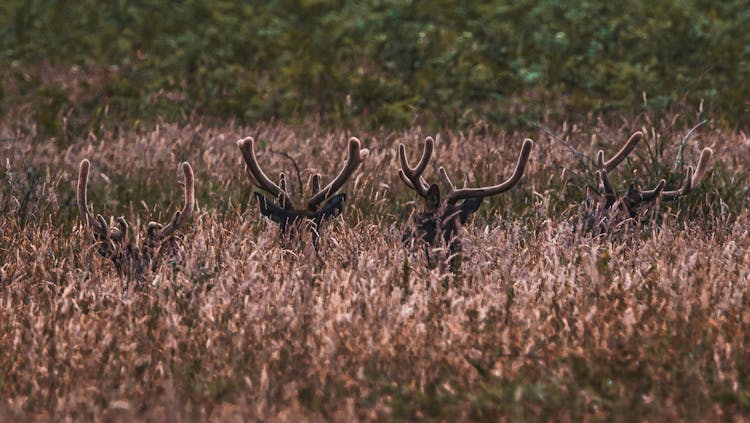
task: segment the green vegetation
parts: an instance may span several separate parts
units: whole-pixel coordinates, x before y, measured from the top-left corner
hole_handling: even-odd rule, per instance
[[[515,126],[542,118],[568,117],[571,112],[634,112],[646,107],[661,109],[688,102],[693,111],[702,100],[708,113],[727,124],[747,124],[750,93],[750,11],[743,0],[719,2],[697,0],[632,2],[556,1],[481,2],[378,0],[352,2],[317,0],[250,2],[192,0],[177,2],[115,1],[104,4],[93,0],[71,2],[7,0],[0,7],[0,36],[2,80],[0,107],[5,111],[20,104],[32,104],[41,134],[56,135],[69,131],[85,132],[107,121],[134,123],[157,115],[175,121],[191,114],[247,122],[269,119],[294,120],[313,118],[339,126],[368,125],[403,126],[415,122],[461,125],[480,119]]]

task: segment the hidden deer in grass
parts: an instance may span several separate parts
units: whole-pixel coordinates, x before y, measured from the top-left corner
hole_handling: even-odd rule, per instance
[[[184,202],[182,210],[176,211],[167,226],[154,221],[147,224],[145,237],[130,238],[129,225],[122,216],[116,219],[110,218],[109,222],[99,213],[95,219],[87,204],[87,190],[90,162],[86,158],[80,162],[77,191],[77,203],[80,216],[86,226],[92,229],[97,251],[102,256],[111,260],[119,274],[140,279],[148,271],[155,271],[163,260],[170,258],[181,262],[184,258],[184,250],[181,236],[178,231],[191,218],[195,202],[194,191],[194,175],[190,163],[184,162],[181,166],[184,177]]]
[[[666,182],[663,178],[652,190],[643,190],[634,183],[630,184],[626,192],[621,194],[616,191],[609,179],[609,172],[613,171],[633,150],[644,136],[642,132],[638,131],[633,134],[616,154],[608,160],[604,161],[604,153],[601,149],[597,155],[595,177],[598,188],[588,185],[586,189],[587,214],[584,220],[584,228],[596,232],[604,232],[625,222],[635,222],[642,221],[657,201],[674,201],[692,192],[699,184],[706,172],[713,154],[712,150],[707,147],[702,150],[698,163],[695,169],[690,165],[687,169],[683,184],[680,188],[673,190],[664,190]]]
[[[497,185],[478,188],[456,188],[443,167],[438,168],[438,173],[446,190],[445,196],[441,197],[440,187],[436,184],[427,184],[422,175],[426,168],[433,152],[434,138],[426,137],[421,158],[415,167],[411,167],[406,156],[406,148],[403,143],[399,145],[398,153],[401,166],[398,173],[404,184],[418,194],[425,201],[422,210],[413,216],[413,228],[406,233],[401,241],[405,243],[415,240],[422,242],[424,246],[428,267],[433,269],[438,263],[438,257],[430,253],[440,247],[440,242],[447,246],[448,260],[451,270],[456,271],[460,268],[461,242],[459,238],[459,230],[472,214],[477,211],[485,197],[497,195],[507,191],[516,185],[522,177],[534,142],[529,139],[524,140],[514,172],[508,179]]]
[[[369,154],[369,150],[362,148],[359,140],[353,137],[349,140],[347,160],[339,174],[325,187],[320,187],[321,176],[315,173],[311,179],[311,196],[303,208],[296,208],[287,189],[285,173],[280,173],[278,185],[271,181],[261,168],[257,160],[254,148],[255,140],[251,137],[241,139],[237,143],[248,169],[247,175],[253,185],[271,196],[270,198],[259,192],[253,193],[258,202],[261,214],[279,225],[282,236],[288,238],[305,228],[311,231],[313,244],[317,250],[320,234],[320,230],[323,222],[336,217],[342,213],[346,197],[345,193],[336,194],[364,161]]]

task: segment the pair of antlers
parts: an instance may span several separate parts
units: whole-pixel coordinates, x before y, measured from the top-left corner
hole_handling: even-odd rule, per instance
[[[407,242],[411,239],[418,239],[424,242],[425,254],[427,258],[428,268],[437,266],[436,256],[431,255],[431,250],[436,248],[441,240],[446,244],[450,268],[457,271],[460,267],[461,242],[459,238],[459,229],[467,220],[480,207],[484,197],[501,194],[517,184],[525,171],[533,144],[531,139],[524,140],[514,171],[510,177],[497,185],[477,188],[457,188],[443,167],[438,168],[439,177],[446,189],[446,196],[441,200],[439,187],[435,184],[428,184],[422,176],[434,151],[434,139],[427,136],[424,145],[422,154],[416,166],[412,167],[407,159],[405,146],[400,144],[398,150],[400,165],[399,176],[405,185],[415,191],[424,201],[424,208],[413,216],[413,228],[404,234],[401,242]]]
[[[101,214],[97,214],[95,219],[89,209],[87,195],[88,178],[91,166],[89,160],[85,159],[80,162],[77,189],[77,204],[80,217],[88,227],[92,228],[95,238],[99,244],[99,254],[113,260],[119,270],[129,272],[135,268],[137,273],[141,272],[152,264],[157,255],[167,252],[161,250],[163,243],[171,239],[180,228],[191,218],[195,204],[194,175],[192,168],[188,162],[182,162],[181,167],[184,177],[184,203],[182,209],[175,212],[170,222],[166,225],[153,221],[148,223],[145,241],[142,245],[131,245],[129,241],[129,225],[123,217],[116,218],[117,226],[110,225]]]
[[[320,184],[321,174],[313,174],[311,182],[312,194],[306,205],[306,211],[315,212],[320,208],[320,204],[334,195],[351,177],[356,170],[363,162],[369,154],[369,150],[361,148],[360,140],[352,136],[348,144],[348,157],[341,171],[329,184],[321,189]],[[284,173],[280,173],[278,185],[271,181],[261,168],[259,164],[254,150],[255,140],[251,137],[246,137],[237,142],[247,166],[249,180],[258,188],[276,197],[281,208],[297,210],[286,188],[286,177]]]
[[[629,190],[631,197],[635,194],[639,199],[638,203],[653,201],[659,198],[665,201],[673,201],[690,193],[700,183],[707,170],[714,150],[707,147],[702,150],[696,169],[689,165],[682,186],[675,190],[663,190],[667,182],[662,178],[655,188],[651,190],[642,190],[637,188],[632,183]],[[608,173],[615,169],[633,150],[644,136],[641,131],[634,132],[622,148],[611,158],[605,161],[603,151],[599,149],[596,159],[597,170],[595,173],[599,188],[610,206],[617,200],[617,195],[608,177]]]
[[[438,168],[439,176],[447,190],[445,201],[450,204],[454,204],[458,201],[473,198],[482,198],[500,194],[510,189],[518,183],[525,170],[533,143],[532,139],[525,139],[513,174],[502,183],[492,186],[477,188],[456,188],[443,167]],[[403,143],[399,144],[398,152],[401,167],[398,172],[399,176],[406,186],[410,188],[423,198],[427,198],[429,186],[422,176],[430,160],[434,147],[434,141],[432,137],[427,137],[424,145],[422,154],[416,166],[411,167],[406,156],[406,148]]]

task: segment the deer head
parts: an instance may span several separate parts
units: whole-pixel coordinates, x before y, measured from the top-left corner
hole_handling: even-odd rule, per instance
[[[278,185],[271,181],[263,171],[258,163],[254,149],[254,140],[251,136],[242,139],[237,142],[247,166],[248,176],[253,185],[271,195],[271,198],[258,192],[253,193],[259,203],[260,213],[278,224],[282,235],[287,234],[290,228],[298,229],[305,223],[312,232],[312,238],[316,249],[318,244],[320,227],[324,221],[334,218],[341,214],[346,197],[345,193],[336,194],[362,163],[369,154],[369,150],[360,148],[360,141],[353,137],[349,140],[347,160],[339,174],[325,187],[320,187],[320,174],[314,174],[311,179],[311,196],[304,208],[296,208],[286,188],[286,178],[284,173],[280,173]]]
[[[404,144],[399,145],[399,156],[401,167],[398,172],[402,181],[424,199],[424,208],[413,217],[414,228],[405,234],[402,240],[404,242],[415,239],[423,241],[429,267],[434,268],[437,264],[436,259],[430,255],[430,250],[436,248],[441,239],[448,246],[451,268],[456,271],[460,266],[460,256],[461,245],[457,232],[473,213],[477,211],[485,197],[501,194],[516,185],[524,173],[533,143],[530,139],[524,140],[514,172],[508,179],[498,185],[479,188],[456,188],[443,167],[438,168],[438,172],[447,192],[443,198],[437,184],[427,184],[422,175],[430,159],[435,144],[431,137],[426,137],[421,158],[415,167],[411,167],[408,161]]]
[[[182,254],[181,238],[177,232],[191,217],[195,202],[194,193],[194,175],[191,166],[185,161],[181,166],[184,176],[184,204],[182,210],[175,212],[169,224],[165,225],[153,221],[147,224],[145,237],[138,237],[134,240],[129,237],[129,226],[123,217],[118,217],[115,225],[111,217],[108,222],[102,215],[97,214],[95,219],[87,204],[87,187],[90,164],[86,158],[80,162],[77,192],[77,203],[80,216],[84,223],[92,229],[98,253],[102,256],[111,259],[119,273],[132,277],[140,277],[148,270],[155,271],[163,258],[176,257]]]
[[[610,160],[604,161],[604,153],[601,149],[597,154],[595,175],[598,189],[591,186],[586,186],[586,202],[592,212],[587,218],[586,227],[591,228],[598,223],[600,228],[606,221],[617,222],[627,219],[637,219],[658,200],[665,201],[674,201],[690,193],[700,182],[707,170],[713,152],[709,147],[703,148],[699,161],[695,170],[689,165],[681,188],[674,190],[664,190],[666,182],[663,178],[652,190],[644,190],[632,183],[624,194],[618,194],[609,180],[609,173],[619,165],[635,147],[643,137],[643,133],[639,131],[633,134],[619,151]]]

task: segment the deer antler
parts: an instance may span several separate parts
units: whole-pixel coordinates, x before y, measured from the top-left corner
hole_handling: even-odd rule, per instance
[[[427,184],[421,176],[430,160],[434,145],[434,141],[432,137],[426,137],[422,155],[416,167],[412,168],[409,164],[406,155],[404,143],[399,143],[399,157],[401,165],[401,169],[399,169],[398,173],[403,182],[410,188],[414,189],[421,197],[426,197],[429,188]]]
[[[610,205],[617,201],[617,194],[610,181],[606,170],[603,169],[596,172],[596,176],[599,183],[599,189],[604,195],[607,200],[607,204]],[[666,181],[662,179],[653,190],[642,190],[637,188],[632,182],[629,188],[629,193],[634,194],[639,198],[638,202],[648,202],[652,201],[658,197],[664,188]]]
[[[438,171],[441,178],[448,189],[446,200],[454,205],[457,201],[470,198],[480,198],[499,194],[508,190],[518,183],[524,172],[528,161],[533,143],[532,139],[525,139],[513,174],[505,181],[497,185],[488,187],[476,188],[467,188],[457,189],[448,176],[444,168],[440,167]]]
[[[148,225],[149,233],[154,233],[154,237],[159,240],[168,237],[185,224],[185,222],[191,218],[195,202],[194,187],[194,176],[192,168],[188,162],[183,162],[181,165],[184,177],[184,204],[182,210],[176,212],[168,225],[164,226],[157,222],[150,222]],[[155,228],[158,232],[152,232]]]
[[[90,162],[85,159],[80,162],[77,192],[77,203],[80,216],[93,230],[98,246],[98,253],[107,258],[111,259],[119,272],[132,276],[142,276],[142,272],[147,269],[156,270],[160,259],[167,255],[177,255],[179,249],[171,235],[182,226],[192,215],[195,203],[193,170],[187,161],[181,164],[184,176],[184,204],[182,210],[176,212],[167,227],[157,222],[150,222],[147,226],[146,239],[136,245],[131,244],[128,238],[128,223],[121,217],[116,219],[117,226],[108,223],[102,215],[98,214],[94,219],[88,209],[87,200],[87,186],[90,167]]]
[[[88,225],[92,225],[99,222],[94,221],[88,209],[87,202],[87,185],[90,168],[90,161],[84,158],[79,165],[79,174],[77,186],[77,203],[81,219]]]
[[[673,201],[691,192],[696,187],[697,187],[708,169],[708,166],[713,154],[713,150],[707,147],[702,150],[695,172],[691,166],[688,167],[683,185],[681,188],[671,191],[664,191],[662,194],[662,199],[666,201]]]
[[[439,167],[439,174],[447,188],[447,194],[441,201],[440,190],[437,184],[427,184],[422,175],[430,159],[434,146],[434,140],[429,136],[425,141],[421,158],[415,167],[410,166],[406,156],[405,146],[399,143],[399,158],[401,166],[399,176],[406,185],[417,192],[424,200],[424,208],[412,217],[414,228],[408,231],[402,239],[403,243],[415,238],[425,242],[425,253],[427,257],[428,267],[433,267],[436,263],[430,255],[430,250],[438,247],[441,240],[448,248],[447,260],[453,270],[457,270],[460,264],[461,243],[459,233],[462,226],[480,206],[484,197],[501,193],[516,185],[522,176],[529,159],[533,141],[529,139],[524,140],[514,172],[508,179],[497,185],[488,187],[456,189],[443,167]]]
[[[308,201],[308,210],[316,210],[320,203],[334,194],[342,187],[369,154],[369,150],[360,148],[361,144],[359,139],[353,137],[349,139],[348,151],[348,155],[346,163],[340,173],[327,185],[323,188],[318,190]],[[319,184],[319,177],[317,179]]]
[[[281,188],[270,180],[259,166],[254,150],[254,139],[251,137],[246,137],[236,142],[241,151],[245,162],[249,170],[248,175],[252,183],[259,188],[279,198],[281,204],[285,207],[291,207],[293,204],[291,198],[286,190]]]
[[[700,182],[708,168],[713,152],[710,148],[704,148],[695,171],[692,167],[688,167],[682,187],[672,191],[664,191],[665,179],[661,180],[653,190],[642,190],[631,184],[629,189],[625,196],[619,198],[608,178],[608,173],[621,163],[643,137],[643,133],[637,131],[632,135],[621,149],[608,161],[604,161],[604,152],[600,150],[597,155],[596,162],[598,169],[596,175],[600,191],[604,196],[607,209],[619,201],[628,209],[632,216],[640,204],[651,202],[659,198],[666,201],[675,200],[691,192]]]
[[[79,165],[79,174],[77,188],[77,203],[81,219],[96,232],[95,233],[103,239],[109,239],[110,235],[110,230],[105,220],[101,215],[97,215],[95,220],[89,211],[87,199],[87,187],[90,168],[90,161],[84,158]],[[117,234],[112,234],[116,236]]]
[[[663,191],[666,181],[663,179],[661,179],[655,188],[651,190],[637,190],[641,196],[643,202],[649,202],[655,200]],[[634,185],[632,183],[630,187],[634,189]]]
[[[254,141],[252,136],[238,140],[237,144],[241,151],[248,169],[248,177],[254,185],[275,197],[274,201],[258,191],[254,195],[258,202],[260,213],[278,224],[282,235],[290,233],[286,231],[292,226],[301,229],[306,226],[312,231],[313,243],[317,251],[319,232],[322,223],[341,214],[346,197],[344,193],[334,195],[346,182],[369,154],[369,150],[362,148],[359,139],[352,137],[348,142],[348,156],[343,168],[337,176],[326,186],[321,189],[320,174],[313,174],[310,180],[311,196],[307,203],[305,208],[296,208],[293,204],[287,189],[286,175],[282,172],[279,177],[279,185],[274,184],[265,174],[260,167],[257,161],[254,150]],[[322,206],[318,206],[322,201],[327,201]],[[311,224],[299,225],[304,222]]]
[[[599,150],[596,162],[599,169],[604,169],[608,172],[610,172],[620,164],[635,147],[643,137],[643,132],[637,131],[631,135],[631,136],[622,148],[609,160],[605,162],[604,159],[604,154],[603,150]]]

